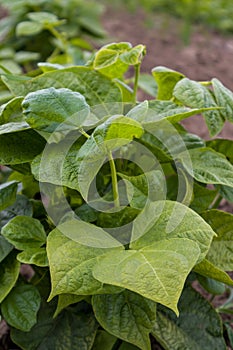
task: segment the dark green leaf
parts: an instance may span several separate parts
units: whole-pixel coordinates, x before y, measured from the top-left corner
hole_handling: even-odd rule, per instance
[[[15,258],[15,254],[11,253],[1,262],[0,277],[0,286],[1,284],[0,293],[0,302],[2,302],[14,286],[19,276],[20,264]]]
[[[220,269],[212,263],[206,259],[203,259],[201,262],[194,267],[194,271],[203,276],[208,277],[220,282],[224,283],[228,285],[233,286],[233,281],[227,273]]]
[[[1,235],[0,236],[0,261],[1,263],[10,252],[11,252],[14,247]]]
[[[1,310],[4,318],[8,324],[20,330],[27,332],[36,324],[37,320],[37,313],[40,307],[41,298],[37,288],[32,285],[23,285],[15,286],[7,296],[1,305]]]
[[[111,334],[137,346],[142,349],[149,350],[151,349],[150,344],[149,333],[151,332],[156,316],[156,303],[144,298],[137,294],[129,291],[125,291],[115,295],[99,295],[93,296],[92,301],[93,309],[96,317],[101,326]]]
[[[84,296],[72,294],[60,294],[58,297],[58,301],[56,310],[54,314],[54,318],[57,317],[60,312],[64,309],[70,305],[75,304],[81,301],[86,297]]]
[[[4,209],[13,204],[16,199],[16,195],[18,186],[17,182],[11,181],[13,182],[8,182],[0,185],[0,211],[4,210]]]
[[[223,294],[226,290],[226,287],[224,283],[220,282],[208,277],[206,277],[199,275],[198,278],[198,280],[202,287],[209,293],[213,295],[219,295]]]
[[[207,187],[199,185],[200,184],[194,183],[193,192],[193,199],[190,205],[190,208],[199,213],[203,212],[203,211],[208,209],[213,202],[218,192],[217,190],[212,189],[208,189]]]

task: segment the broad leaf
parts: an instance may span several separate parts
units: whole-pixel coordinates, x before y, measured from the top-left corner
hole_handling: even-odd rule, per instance
[[[26,120],[33,129],[35,129],[51,133],[55,131],[65,131],[79,129],[83,124],[89,113],[89,107],[86,102],[84,97],[79,93],[66,88],[56,89],[52,87],[46,89],[38,90],[27,95],[22,103],[23,111],[26,117]]]
[[[2,184],[0,184],[0,211],[4,210],[4,209],[13,204],[16,198],[16,195],[18,186],[17,182],[13,181],[15,182],[9,182]]]
[[[193,192],[193,199],[190,205],[190,208],[199,213],[203,212],[203,211],[208,209],[209,207],[213,202],[218,192],[217,190],[207,188],[207,187],[199,185],[200,184],[194,183]]]
[[[92,270],[96,264],[98,256],[105,254],[108,252],[112,253],[116,250],[118,252],[122,250],[122,247],[114,248],[96,248],[96,245],[82,245],[65,236],[65,234],[77,236],[79,231],[79,222],[77,221],[64,223],[51,232],[48,237],[47,249],[52,283],[52,289],[50,299],[56,295],[67,293],[79,295],[101,294],[102,293],[114,292],[114,288],[105,285],[94,278],[92,274]],[[86,227],[84,234],[88,233],[88,223],[81,222],[83,227]],[[107,233],[101,246],[108,244],[107,237]],[[99,243],[93,238],[93,244]],[[96,234],[98,235],[98,228],[96,228]],[[114,241],[112,238],[110,243]]]
[[[40,295],[36,287],[32,285],[28,285],[20,285],[13,288],[1,305],[1,310],[4,318],[8,324],[20,330],[27,332],[36,324],[37,320],[37,313],[40,307],[41,299]]]
[[[220,112],[224,118],[225,119],[231,122],[233,122],[233,93],[221,83],[218,79],[214,78],[210,81],[212,82],[214,94],[218,105],[219,106],[223,108],[220,111]]]
[[[16,249],[23,250],[34,248],[38,248],[42,246],[46,241],[46,234],[43,226],[39,220],[26,216],[17,216],[7,223],[2,229],[2,234],[10,243],[14,245]]]
[[[153,97],[156,97],[158,91],[158,87],[153,77],[153,76],[150,75],[145,73],[141,73],[139,77],[138,86],[139,88],[147,94]]]
[[[75,304],[81,301],[86,297],[84,296],[83,296],[72,294],[60,294],[58,297],[58,301],[56,310],[54,314],[54,317],[57,317],[60,312],[64,309],[70,305]]]
[[[213,237],[215,234],[209,225],[195,212],[181,203],[170,201],[159,201],[151,203],[145,209],[135,220],[133,229],[132,240],[130,247],[133,249],[141,249],[161,240],[175,238],[181,239],[186,238],[193,241],[200,246],[201,254],[198,261],[200,261],[204,258],[208,251]]]
[[[12,122],[4,124],[5,125],[0,125],[0,135],[7,134],[15,132],[17,132],[25,130],[30,129],[30,127],[28,123],[24,121],[20,122]]]
[[[221,139],[223,138],[219,139],[218,139],[207,141],[206,146],[207,144],[207,147],[213,148],[216,152],[221,153],[233,164],[233,140],[225,139]]]
[[[203,276],[208,277],[220,282],[224,283],[228,285],[233,286],[233,281],[227,273],[220,269],[213,263],[212,263],[206,259],[203,259],[201,262],[194,267],[194,271]]]
[[[34,157],[40,153],[43,149],[45,145],[44,139],[40,136],[33,130],[23,130],[25,131],[11,133],[0,135],[0,163],[8,165],[15,164],[19,164],[28,162],[32,161]]]
[[[98,325],[89,306],[85,304],[84,306],[80,307],[79,304],[75,307],[70,308],[61,313],[56,319],[53,319],[54,310],[55,310],[54,306],[47,303],[44,303],[39,311],[37,324],[32,328],[30,332],[24,332],[14,329],[11,332],[11,336],[14,342],[23,350],[49,350],[53,349],[68,350],[72,350],[76,349],[81,350],[91,350],[95,338]]]
[[[172,309],[178,315],[177,303],[184,285],[185,280],[188,274],[196,263],[200,253],[200,249],[196,243],[186,238],[172,239],[162,240],[139,250],[130,250],[118,252],[113,252],[98,258],[93,271],[94,277],[103,283],[110,284],[128,289],[137,293],[149,299],[162,304]]]
[[[205,290],[209,293],[215,295],[220,295],[226,292],[226,285],[222,282],[217,281],[214,279],[200,275],[197,276],[198,281]]]
[[[178,81],[184,78],[184,74],[175,71],[166,67],[160,66],[159,66],[152,69],[152,74],[154,77],[156,81],[158,86],[158,90],[157,99],[162,100],[169,100],[172,98],[173,94],[173,90],[175,86]]]
[[[194,108],[201,108],[218,107],[210,91],[204,86],[197,82],[187,79],[189,78],[183,78],[175,87],[174,92],[174,96],[181,102],[185,105]],[[203,115],[205,119],[208,128],[211,136],[218,134],[222,129],[224,124],[224,120],[220,113],[220,110],[211,110],[213,111],[204,112]]]
[[[182,153],[178,156],[181,161],[189,174],[196,180],[202,183],[213,184],[219,184],[228,186],[233,187],[233,165],[227,160],[225,156],[220,153],[216,152],[210,148],[198,148],[189,150],[189,155],[191,159],[191,163],[186,162],[188,155],[186,152]]]
[[[1,267],[0,272],[0,286],[1,284],[0,293],[0,303],[2,302],[14,286],[19,276],[20,264],[15,258],[15,254],[11,253],[2,261],[0,267]]]
[[[28,248],[17,255],[17,260],[25,264],[30,264],[42,267],[48,266],[48,261],[47,256],[46,249],[42,247],[43,248],[37,247],[39,248],[32,248],[28,249]]]
[[[35,35],[39,33],[43,30],[43,24],[38,22],[26,21],[21,21],[16,27],[16,35],[18,36],[22,36]]]
[[[2,79],[9,88],[13,94],[24,96],[33,91],[48,88],[48,85],[57,89],[62,88],[67,88],[73,91],[77,91],[85,97],[88,104],[92,106],[97,106],[97,115],[101,120],[105,115],[122,113],[122,107],[120,102],[122,101],[122,95],[118,86],[108,78],[90,68],[79,66],[81,67],[71,67],[49,72],[32,79],[17,80],[13,79],[10,75],[5,75]]]
[[[187,287],[182,294],[179,304],[180,314],[178,319],[170,311],[163,308],[159,309],[157,315],[157,319],[152,334],[163,347],[167,350],[204,350],[225,350],[226,348],[225,342],[223,336],[223,331],[221,321],[219,316],[209,303],[198,293],[190,287]]]
[[[202,217],[206,220],[216,233],[218,237],[214,237],[207,255],[207,259],[214,264],[219,268],[225,271],[233,271],[233,215],[219,210],[210,210],[202,213]]]
[[[156,317],[156,303],[153,302],[135,293],[126,290],[121,293],[113,295],[99,295],[93,296],[92,301],[93,309],[96,317],[101,326],[111,334],[115,335],[117,337],[135,345],[142,349],[151,350],[149,334],[153,327]]]

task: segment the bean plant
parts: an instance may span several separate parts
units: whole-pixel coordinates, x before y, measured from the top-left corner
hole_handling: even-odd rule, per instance
[[[150,76],[140,75],[140,68],[147,49],[142,45],[133,46],[127,42],[109,44],[100,48],[85,66],[65,67],[40,63],[44,71],[35,77],[6,72],[0,77],[13,97],[0,107],[0,162],[1,166],[0,211],[0,301],[1,317],[9,327],[11,341],[21,349],[108,350],[151,350],[155,341],[165,350],[224,350],[232,342],[233,334],[230,321],[222,321],[222,313],[232,313],[232,280],[228,272],[233,270],[233,214],[218,209],[221,200],[233,203],[233,141],[218,136],[226,121],[233,123],[233,93],[216,78],[206,82],[193,81],[181,73],[162,66],[153,68]],[[203,117],[209,130],[209,141],[187,131],[181,122],[194,114],[197,119]],[[226,302],[214,308],[216,295],[225,294]],[[140,86],[147,90],[148,99],[140,101]]]

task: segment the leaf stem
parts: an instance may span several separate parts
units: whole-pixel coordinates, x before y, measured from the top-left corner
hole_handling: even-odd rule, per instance
[[[90,135],[86,133],[84,129],[82,128],[79,129],[79,130],[83,136],[85,136],[87,139],[90,138]]]
[[[133,98],[136,104],[137,100],[137,96],[138,84],[139,79],[140,69],[141,64],[139,63],[134,66],[135,72],[134,86],[133,93]]]
[[[109,152],[109,162],[111,171],[112,183],[113,195],[115,207],[119,207],[120,206],[119,197],[118,187],[117,180],[117,174],[115,165],[113,157],[111,152]]]

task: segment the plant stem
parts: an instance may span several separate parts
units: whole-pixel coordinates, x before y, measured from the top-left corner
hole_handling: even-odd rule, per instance
[[[65,37],[57,30],[52,26],[51,25],[47,25],[46,29],[50,31],[52,35],[62,43],[64,47],[64,51],[67,52],[67,41]]]
[[[111,171],[112,183],[113,195],[115,207],[119,207],[120,206],[119,197],[118,187],[117,180],[117,174],[115,165],[113,157],[111,152],[109,152],[109,162]]]
[[[133,98],[136,104],[137,100],[137,95],[138,83],[140,71],[140,66],[141,64],[139,63],[134,66],[135,72],[134,86],[133,93]]]
[[[87,139],[90,138],[90,135],[86,133],[84,129],[83,128],[79,128],[81,129],[79,130],[83,136],[85,136]]]

